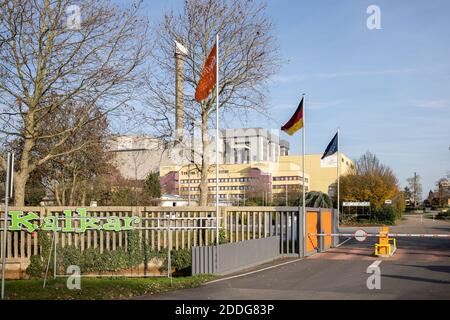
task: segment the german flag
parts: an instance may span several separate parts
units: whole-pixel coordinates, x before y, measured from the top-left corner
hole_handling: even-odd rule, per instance
[[[303,97],[295,113],[292,117],[281,129],[283,131],[292,136],[294,134],[298,131],[304,127],[303,114],[304,99]]]

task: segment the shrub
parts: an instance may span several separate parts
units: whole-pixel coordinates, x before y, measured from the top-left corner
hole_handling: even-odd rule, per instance
[[[173,267],[178,271],[189,271],[192,265],[192,254],[190,249],[183,249],[181,250],[173,251],[172,254],[172,263],[171,261],[172,267]]]
[[[315,208],[331,208],[334,206],[333,205],[332,201],[328,195],[322,192],[312,191],[307,193],[306,192],[305,199],[306,207]],[[293,204],[296,206],[302,206],[303,204],[303,198],[302,196]]]
[[[129,256],[129,267],[131,267],[139,265],[146,260],[144,256],[144,249],[141,245],[141,241],[138,230],[127,231],[127,239],[128,241],[127,252]]]
[[[30,263],[26,270],[26,273],[32,278],[40,278],[43,270],[43,265],[42,261],[41,256],[37,255],[34,255],[30,257]]]
[[[450,219],[450,211],[441,211],[437,216],[436,214],[436,219],[441,220],[445,220]]]
[[[224,244],[228,243],[228,240],[226,230],[222,227],[221,229],[220,227],[219,234],[219,244]]]
[[[372,213],[373,220],[376,222],[388,224],[394,224],[397,218],[398,218],[398,214],[393,207],[389,206],[384,206],[380,208],[373,210]]]
[[[73,246],[67,246],[63,248],[60,246],[58,246],[57,251],[57,265],[65,271],[62,272],[65,272],[69,266],[74,265],[78,265],[81,269],[82,261],[82,255],[81,251],[77,248]]]

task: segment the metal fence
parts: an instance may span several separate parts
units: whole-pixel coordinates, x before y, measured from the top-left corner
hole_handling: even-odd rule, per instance
[[[248,268],[274,260],[280,257],[280,236],[272,236],[274,237],[263,238],[255,240],[226,244],[215,246],[192,247],[192,275],[205,274],[229,274],[243,269]]]

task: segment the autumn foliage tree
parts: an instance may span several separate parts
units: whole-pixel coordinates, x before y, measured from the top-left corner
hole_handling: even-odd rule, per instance
[[[342,201],[353,201],[357,202],[364,201],[370,201],[372,208],[376,209],[382,207],[388,199],[393,201],[395,206],[397,206],[396,202],[401,202],[404,197],[402,197],[398,187],[398,181],[391,168],[381,163],[377,156],[373,153],[367,151],[356,163],[356,170],[352,173],[342,177],[340,181],[340,197]]]

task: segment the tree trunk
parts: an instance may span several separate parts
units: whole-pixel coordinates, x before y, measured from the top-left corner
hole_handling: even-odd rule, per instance
[[[199,206],[207,206],[208,202],[208,175],[209,167],[207,150],[208,148],[207,122],[207,112],[203,110],[202,117],[202,155],[201,176],[201,180],[199,188],[200,188],[200,197]]]
[[[24,206],[25,204],[25,190],[27,181],[30,175],[21,173],[15,173],[14,176],[14,205],[18,207]]]
[[[56,201],[58,206],[62,206],[62,205],[59,193],[58,187],[55,183],[53,191],[55,196]]]
[[[85,188],[83,188],[82,196],[80,205],[84,207],[85,205],[86,207],[86,192]],[[87,186],[83,186],[85,187]]]

